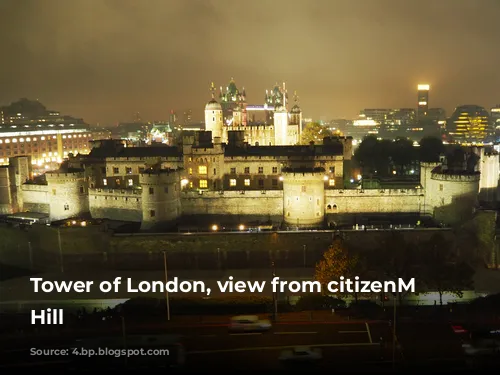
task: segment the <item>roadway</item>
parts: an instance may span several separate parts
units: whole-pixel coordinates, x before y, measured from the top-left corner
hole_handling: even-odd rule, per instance
[[[298,346],[308,346],[321,349],[324,359],[313,367],[319,369],[328,370],[386,372],[392,368],[393,349],[391,329],[387,323],[365,322],[292,322],[275,324],[269,332],[261,333],[231,333],[225,324],[196,326],[172,327],[153,333],[166,333],[182,335],[187,353],[186,369],[196,371],[211,369],[228,369],[232,371],[245,370],[275,370],[286,369],[278,359],[281,351]],[[416,364],[427,365],[434,369],[441,367],[448,369],[464,369],[464,363],[458,352],[449,350],[453,339],[443,327],[442,331],[432,327],[437,336],[429,336],[428,329],[424,335],[417,334],[420,327],[408,327],[401,332],[405,338],[395,349],[395,359],[398,366],[405,363],[407,369],[412,369]],[[69,348],[78,346],[74,340],[40,344],[33,340],[25,343],[23,347],[14,348],[12,344],[4,351],[2,367],[6,369],[34,365],[46,362],[61,361],[61,358],[51,356],[35,357],[29,355],[30,347],[55,348]],[[426,349],[429,345],[436,356],[431,356]],[[69,359],[64,358],[59,366],[64,367]]]

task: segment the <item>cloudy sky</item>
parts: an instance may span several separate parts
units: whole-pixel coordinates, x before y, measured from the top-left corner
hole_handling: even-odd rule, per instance
[[[490,0],[210,0],[0,0],[0,43],[2,50],[0,77],[0,104],[7,104],[21,97],[37,99],[50,108],[85,119],[89,123],[113,124],[131,120],[136,111],[147,120],[167,119],[169,110],[192,108],[194,117],[201,120],[205,102],[210,98],[209,87],[211,80],[218,87],[227,84],[232,76],[239,87],[245,86],[249,102],[262,104],[264,92],[278,81],[285,81],[290,91],[297,90],[304,113],[308,117],[321,118],[354,117],[362,108],[415,106],[417,83],[431,83],[430,105],[451,111],[459,104],[478,104],[488,108],[500,102],[500,0]]]

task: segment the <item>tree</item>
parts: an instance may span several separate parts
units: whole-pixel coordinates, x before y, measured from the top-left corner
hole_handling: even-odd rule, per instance
[[[358,257],[350,253],[342,238],[336,238],[324,254],[322,259],[316,265],[315,276],[316,280],[320,282],[323,287],[323,291],[326,292],[328,283],[332,281],[338,281],[341,276],[348,278],[353,275],[353,273],[358,263]]]
[[[419,144],[418,154],[420,162],[439,162],[441,154],[444,154],[445,150],[442,140],[440,138],[429,136],[422,138]]]
[[[404,138],[397,138],[394,142],[391,148],[391,156],[395,167],[397,168],[398,174],[403,175],[405,174],[405,170],[409,168],[416,158],[413,142],[408,139]]]
[[[325,137],[333,137],[334,135],[332,131],[318,123],[312,122],[306,125],[303,130],[301,135],[300,144],[305,145],[309,145],[312,141],[316,144],[322,144]]]
[[[443,293],[449,293],[460,298],[463,296],[463,291],[472,288],[473,282],[474,271],[472,267],[458,258],[452,244],[444,239],[443,235],[437,234],[423,244],[422,252],[423,268],[423,277],[426,284],[430,291],[436,291],[439,295],[439,304],[443,304]]]
[[[387,278],[397,282],[399,278],[403,279],[406,282],[415,277],[416,272],[417,258],[415,246],[410,243],[406,242],[402,234],[398,232],[391,232],[387,238],[381,243],[375,254],[374,264],[379,274],[379,278]],[[400,305],[408,292],[398,294]]]
[[[368,174],[372,175],[376,173],[380,158],[377,156],[378,146],[379,142],[375,136],[366,136],[356,150],[354,157],[357,162],[362,169],[363,174]]]
[[[478,211],[473,219],[467,222],[457,230],[457,243],[460,250],[460,255],[465,256],[473,262],[480,262],[482,265],[495,267],[497,243],[496,238],[496,227],[497,213],[494,211]]]

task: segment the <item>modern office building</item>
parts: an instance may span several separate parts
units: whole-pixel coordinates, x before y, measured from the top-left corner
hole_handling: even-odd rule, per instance
[[[94,138],[92,128],[81,119],[74,118],[70,116],[61,115],[58,111],[48,110],[40,102],[23,99],[0,108],[0,165],[8,165],[10,158],[18,156],[30,156],[32,164],[44,168],[52,168],[54,163],[59,163],[70,154],[86,154],[90,152],[89,141]],[[98,132],[101,138],[102,128]]]
[[[428,114],[429,106],[429,97],[430,85],[428,84],[419,84],[417,88],[418,90],[417,114],[419,120],[420,119]]]
[[[483,144],[487,139],[493,133],[488,112],[485,108],[477,105],[463,105],[456,108],[454,112],[447,122],[447,130],[451,140],[455,143],[466,145]]]

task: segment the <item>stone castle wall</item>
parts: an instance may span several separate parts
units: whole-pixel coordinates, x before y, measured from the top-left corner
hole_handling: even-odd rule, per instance
[[[182,215],[236,215],[259,216],[265,217],[274,216],[283,217],[283,191],[279,190],[269,190],[267,191],[227,191],[221,192],[205,191],[201,194],[194,192],[183,192],[181,195]]]
[[[48,185],[22,184],[23,206],[23,210],[26,211],[43,213],[50,214],[50,206]]]
[[[356,189],[354,190],[325,190],[325,206],[327,214],[378,213],[416,213],[421,212],[424,196],[424,189]]]
[[[8,167],[0,167],[0,214],[5,215],[13,212],[12,200],[11,191],[11,185],[9,169]]]
[[[92,217],[99,219],[106,219],[120,221],[140,222],[142,219],[142,198],[140,189],[103,189],[89,189],[89,210]]]

